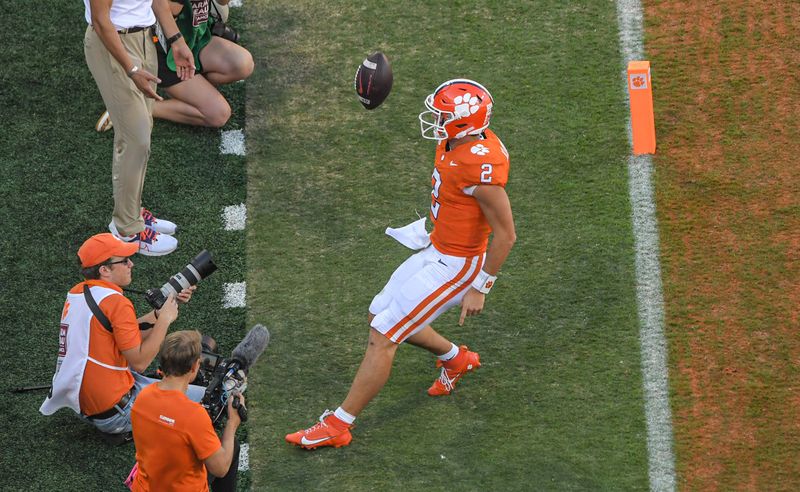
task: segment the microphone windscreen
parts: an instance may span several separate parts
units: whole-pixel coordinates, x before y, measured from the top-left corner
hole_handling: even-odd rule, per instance
[[[257,324],[251,329],[240,343],[236,346],[232,352],[232,358],[240,361],[244,370],[248,370],[256,361],[266,348],[270,340],[270,333],[263,325]]]

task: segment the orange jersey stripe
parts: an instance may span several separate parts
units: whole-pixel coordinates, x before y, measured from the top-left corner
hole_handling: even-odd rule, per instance
[[[408,314],[403,318],[388,331],[387,331],[386,336],[390,338],[403,326],[418,314],[431,302],[439,296],[443,292],[464,277],[471,266],[471,262],[465,261],[464,265],[457,275],[452,279],[448,281],[427,297]]]
[[[462,291],[471,286],[472,281],[476,278],[481,269],[483,258],[482,256],[478,256],[478,262],[476,267],[467,280],[467,281],[447,295],[437,303],[423,316],[416,321],[409,327],[403,331],[403,334],[398,337],[397,343],[402,343],[408,335],[425,322],[430,316],[451,299],[461,293]]]
[[[448,281],[426,298],[407,315],[387,332],[386,336],[391,339],[397,332],[402,333],[398,337],[397,343],[401,343],[406,336],[418,327],[440,307],[462,291],[467,286],[468,286],[480,270],[482,262],[482,255],[466,259],[463,267],[455,277]],[[471,268],[473,272],[465,283],[454,289],[453,288],[456,284],[467,276]],[[477,266],[475,261],[477,257]],[[451,292],[446,292],[451,289]]]

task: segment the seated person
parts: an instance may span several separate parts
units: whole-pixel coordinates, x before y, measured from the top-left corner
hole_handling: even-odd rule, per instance
[[[195,286],[184,289],[175,297],[171,295],[160,309],[151,311],[137,319],[132,302],[122,292],[132,281],[134,263],[130,258],[139,248],[138,244],[123,242],[108,232],[92,236],[83,243],[77,252],[84,280],[69,290],[62,312],[59,335],[59,349],[56,372],[53,378],[52,388],[40,410],[44,415],[51,415],[61,408],[70,408],[103,433],[121,435],[131,432],[130,414],[132,405],[144,387],[157,380],[141,375],[156,356],[170,325],[178,316],[178,301],[185,303],[191,299]],[[197,402],[202,399],[205,389],[199,386],[190,386],[188,395]]]
[[[211,0],[170,0],[169,4],[181,34],[195,57],[196,76],[182,81],[176,72],[176,67],[167,39],[156,44],[159,61],[159,86],[169,97],[153,103],[153,117],[194,126],[223,127],[231,115],[230,105],[218,90],[217,86],[243,80],[250,76],[254,68],[253,58],[249,51],[233,42],[211,33],[215,21],[209,14],[210,9],[216,9]],[[113,127],[107,111],[97,121],[96,130],[102,132]],[[216,0],[221,5],[226,6],[229,0]]]
[[[209,479],[207,471],[217,478],[211,480],[211,489],[215,492],[236,490],[239,455],[239,445],[235,438],[235,433],[241,421],[237,410],[231,406],[236,397],[244,405],[243,395],[232,396],[228,402],[228,416],[221,442],[214,430],[211,419],[203,407],[187,397],[187,389],[198,373],[201,361],[201,335],[196,331],[177,331],[167,336],[161,347],[159,358],[163,379],[145,388],[135,402],[132,411],[133,439],[135,444],[138,469],[132,480],[132,491],[157,491],[178,490],[209,491]]]

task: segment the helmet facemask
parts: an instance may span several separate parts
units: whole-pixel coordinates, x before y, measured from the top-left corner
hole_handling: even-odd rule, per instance
[[[418,118],[420,122],[422,137],[426,139],[440,141],[449,139],[445,125],[453,121],[456,117],[454,113],[440,110],[433,105],[433,100],[434,94],[429,94],[424,102],[427,110],[420,113]]]

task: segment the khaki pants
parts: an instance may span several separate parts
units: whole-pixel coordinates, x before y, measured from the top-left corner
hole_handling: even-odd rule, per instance
[[[100,92],[114,126],[114,148],[112,164],[112,177],[114,204],[113,220],[120,234],[125,236],[135,234],[144,230],[144,224],[141,214],[141,197],[150,150],[153,99],[146,98],[127,75],[125,71],[105,47],[97,34],[90,25],[85,33],[84,48],[86,61]],[[135,33],[119,35],[123,45],[134,63],[155,76],[158,72],[156,52],[149,28]]]

